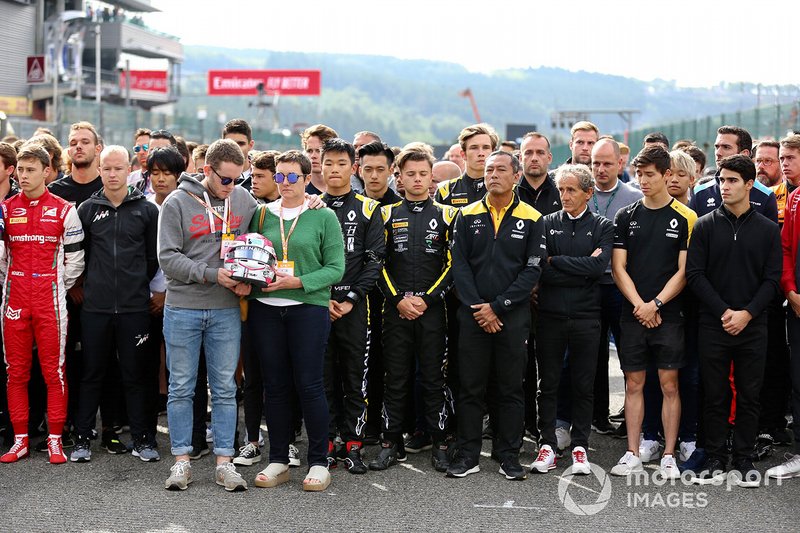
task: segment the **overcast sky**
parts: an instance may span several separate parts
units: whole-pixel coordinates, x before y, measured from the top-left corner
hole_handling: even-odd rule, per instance
[[[677,81],[682,86],[711,86],[723,81],[800,84],[797,54],[800,4],[797,0],[762,0],[758,2],[735,0],[669,0],[661,3],[642,0],[516,0],[512,1],[440,0],[359,1],[347,0],[152,0],[152,4],[165,12],[145,17],[150,26],[180,37],[183,43],[283,51],[373,54],[405,58],[443,60],[461,64],[473,71],[489,72],[496,69],[548,66],[620,75],[645,80],[658,78]]]

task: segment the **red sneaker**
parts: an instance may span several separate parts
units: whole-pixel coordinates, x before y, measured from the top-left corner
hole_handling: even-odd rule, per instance
[[[29,455],[29,440],[27,436],[23,437],[15,437],[15,441],[9,451],[1,456],[0,457],[0,462],[5,463],[10,463],[15,462]]]
[[[62,441],[60,436],[58,437],[48,437],[47,442],[47,446],[49,458],[49,462],[52,464],[61,464],[66,463],[67,459],[63,451]]]

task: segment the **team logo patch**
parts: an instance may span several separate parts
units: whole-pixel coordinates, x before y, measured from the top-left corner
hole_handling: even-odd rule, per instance
[[[24,208],[16,208],[12,210],[11,216],[16,217],[25,216],[26,214],[26,209]]]
[[[467,198],[456,198],[458,199],[453,199],[452,202],[453,205],[460,205],[469,203]]]
[[[108,210],[104,210],[102,211],[97,213],[92,221],[92,222],[96,222],[105,218],[109,216],[109,212]]]
[[[408,227],[408,222],[406,221],[404,222],[394,222],[392,225],[393,228],[399,228]]]
[[[714,206],[715,204],[715,198],[711,197],[707,199],[707,206]]]
[[[27,223],[28,220],[27,217],[13,217],[15,218],[10,218],[9,223],[10,224],[16,224]]]
[[[525,224],[523,220],[518,220],[517,224],[516,222],[516,227],[518,230],[522,230],[524,228]]]
[[[17,320],[21,317],[20,316],[21,309],[17,309],[15,310],[8,306],[5,315],[7,319],[12,320]]]
[[[677,219],[673,218],[670,222],[669,224],[672,229],[676,229],[678,225],[678,223]]]
[[[431,219],[430,223],[429,221],[429,226],[431,230],[435,230],[438,226],[438,224],[436,220],[435,219]]]
[[[42,218],[47,217],[57,217],[58,215],[58,208],[56,207],[50,207],[48,208],[44,208],[42,212]]]
[[[349,211],[347,215],[347,219],[352,222],[353,221],[355,220],[356,216],[356,215],[355,211],[351,210],[352,211]]]

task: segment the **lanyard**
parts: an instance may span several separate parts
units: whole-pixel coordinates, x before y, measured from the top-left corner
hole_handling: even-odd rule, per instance
[[[296,216],[290,229],[288,235],[285,235],[284,230],[283,207],[281,206],[279,213],[279,222],[283,252],[283,261],[288,261],[288,242],[296,226],[300,216],[300,213]]]
[[[187,192],[206,209],[209,215],[209,226],[211,233],[216,233],[216,225],[213,217],[216,217],[222,221],[222,233],[227,234],[230,230],[230,226],[232,214],[230,212],[230,202],[228,197],[224,201],[224,206],[223,215],[221,216],[212,208],[209,196],[205,190],[203,193],[205,201],[192,192],[188,191]]]
[[[607,217],[607,213],[611,203],[613,202],[614,198],[620,188],[618,186],[613,192],[610,197],[601,216]],[[592,197],[595,209],[598,214],[601,214],[600,211],[597,199],[597,195],[595,190],[595,194],[592,195]]]

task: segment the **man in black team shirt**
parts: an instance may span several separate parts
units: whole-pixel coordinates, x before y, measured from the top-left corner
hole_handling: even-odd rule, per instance
[[[718,209],[698,220],[688,254],[687,276],[690,285],[701,303],[699,345],[701,372],[705,393],[704,411],[705,417],[707,461],[699,475],[692,480],[701,484],[720,482],[724,479],[728,461],[726,442],[728,431],[730,375],[732,362],[736,394],[735,431],[733,445],[733,466],[739,474],[731,476],[737,485],[744,487],[758,487],[761,477],[750,460],[757,434],[759,418],[759,398],[767,355],[767,307],[779,292],[782,263],[782,252],[778,225],[756,211],[750,202],[750,192],[756,181],[756,168],[749,156],[733,155],[719,161],[719,188],[723,203]]]
[[[378,202],[351,191],[350,178],[354,170],[355,156],[353,145],[336,137],[326,142],[321,149],[322,170],[327,191],[321,198],[336,214],[340,224],[345,246],[345,272],[341,282],[331,287],[331,297],[329,307],[332,324],[325,359],[324,379],[331,415],[328,466],[333,466],[337,458],[343,459],[349,472],[363,475],[367,470],[361,456],[362,442],[367,415],[367,389],[368,357],[370,345],[370,319],[367,302],[368,293],[373,289],[380,275],[385,247],[382,220]],[[344,453],[334,454],[334,440],[337,430],[346,445]],[[337,406],[341,406],[341,416],[337,416]]]
[[[500,138],[491,126],[484,124],[476,124],[464,128],[459,135],[459,141],[466,160],[466,170],[462,176],[444,183],[439,187],[434,199],[439,203],[460,208],[479,200],[486,194],[484,182],[484,171],[487,157],[496,149]]]
[[[667,183],[671,175],[670,154],[662,146],[651,146],[642,150],[633,162],[644,198],[620,210],[616,215],[612,273],[625,299],[620,322],[622,337],[618,350],[622,369],[626,377],[625,410],[628,450],[611,470],[611,474],[624,476],[644,470],[639,455],[639,439],[644,409],[643,390],[647,366],[652,360],[656,364],[663,396],[662,420],[665,434],[665,451],[661,460],[660,474],[668,480],[681,476],[674,457],[680,414],[680,399],[678,391],[678,371],[684,363],[684,333],[680,294],[686,283],[685,275],[686,253],[696,214],[668,194]]]
[[[47,186],[50,192],[70,202],[77,208],[103,187],[97,164],[103,146],[94,126],[88,122],[78,122],[72,124],[68,138],[68,151],[72,166],[72,172]],[[81,352],[80,348],[82,327],[80,317],[83,300],[83,275],[68,292],[67,305],[68,317],[66,354],[67,362],[67,377],[70,393],[68,407],[68,420],[73,420],[76,412],[82,374]],[[121,389],[118,369],[107,372],[104,396],[101,403],[102,419],[105,425],[102,437],[102,447],[113,454],[127,453],[127,447],[121,443],[111,427],[116,418],[118,393]],[[69,444],[65,438],[65,447]]]

